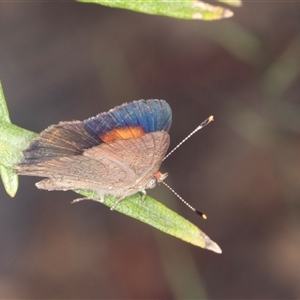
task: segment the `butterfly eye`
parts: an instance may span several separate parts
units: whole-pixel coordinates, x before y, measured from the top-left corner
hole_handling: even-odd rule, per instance
[[[155,187],[156,186],[156,182],[157,182],[156,178],[152,178],[148,183],[146,188],[149,189],[151,189]]]

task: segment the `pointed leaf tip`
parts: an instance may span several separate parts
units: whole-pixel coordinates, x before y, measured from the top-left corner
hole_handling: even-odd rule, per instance
[[[0,166],[0,178],[2,179],[4,187],[8,195],[13,198],[15,195],[17,191],[18,187],[18,176],[17,176],[12,168],[7,168],[1,165]]]
[[[221,254],[222,252],[221,248],[218,245],[218,244],[211,240],[206,234],[199,230],[200,232],[200,234],[205,242],[205,244],[204,248],[208,250],[210,250],[216,253]]]

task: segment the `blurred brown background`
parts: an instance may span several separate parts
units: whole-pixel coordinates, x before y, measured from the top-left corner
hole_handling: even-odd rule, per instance
[[[208,214],[209,218],[205,223],[162,186],[148,193],[196,224],[222,247],[222,255],[191,246],[92,201],[69,204],[77,196],[71,192],[49,192],[37,190],[34,185],[36,178],[20,177],[20,186],[17,196],[11,200],[1,187],[0,206],[0,298],[121,299],[295,299],[300,298],[300,98],[300,2],[254,2],[244,1],[243,8],[234,9],[235,16],[228,20],[209,22],[180,20],[113,9],[91,4],[43,2],[0,3],[0,75],[13,122],[22,127],[38,132],[62,120],[84,119],[123,103],[137,99],[159,98],[167,100],[173,109],[173,124],[171,130],[171,148],[175,145],[209,115],[215,115],[215,121],[196,135],[164,162],[162,170],[170,173],[167,182],[190,203]]]

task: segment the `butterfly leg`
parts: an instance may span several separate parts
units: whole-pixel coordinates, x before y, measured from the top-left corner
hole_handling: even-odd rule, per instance
[[[142,200],[141,198],[142,204],[145,200],[146,194],[147,196],[146,190],[141,190],[140,193],[142,193]]]
[[[93,200],[95,199],[91,199],[89,198],[84,197],[82,198],[78,198],[73,200],[71,203],[72,204],[85,200]]]
[[[110,209],[112,212],[120,202],[126,198],[127,197],[123,197],[118,199],[117,199],[115,203],[114,203]]]
[[[116,201],[110,209],[110,210],[114,210],[118,204],[126,198],[128,197],[123,197],[116,200]],[[147,196],[146,190],[141,190],[140,193],[142,193],[142,197],[141,201],[144,202],[145,200],[146,194]]]
[[[81,198],[75,199],[71,202],[72,204],[75,203],[85,200],[91,200],[103,203],[104,201],[104,196],[103,196],[99,199],[97,199],[85,197]],[[110,209],[110,210],[114,210],[119,203],[127,197],[123,197],[118,199],[117,199],[115,203],[114,203]]]
[[[75,199],[71,202],[72,204],[75,203],[85,200],[91,200],[103,203],[104,201],[104,197],[99,198],[101,199],[97,199],[86,197],[81,198]]]

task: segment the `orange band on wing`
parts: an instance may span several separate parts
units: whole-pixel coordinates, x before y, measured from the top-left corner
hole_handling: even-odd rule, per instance
[[[114,129],[108,133],[99,137],[106,143],[111,142],[115,140],[122,139],[136,138],[141,136],[145,134],[145,133],[141,127],[127,127],[123,128],[120,128]]]

